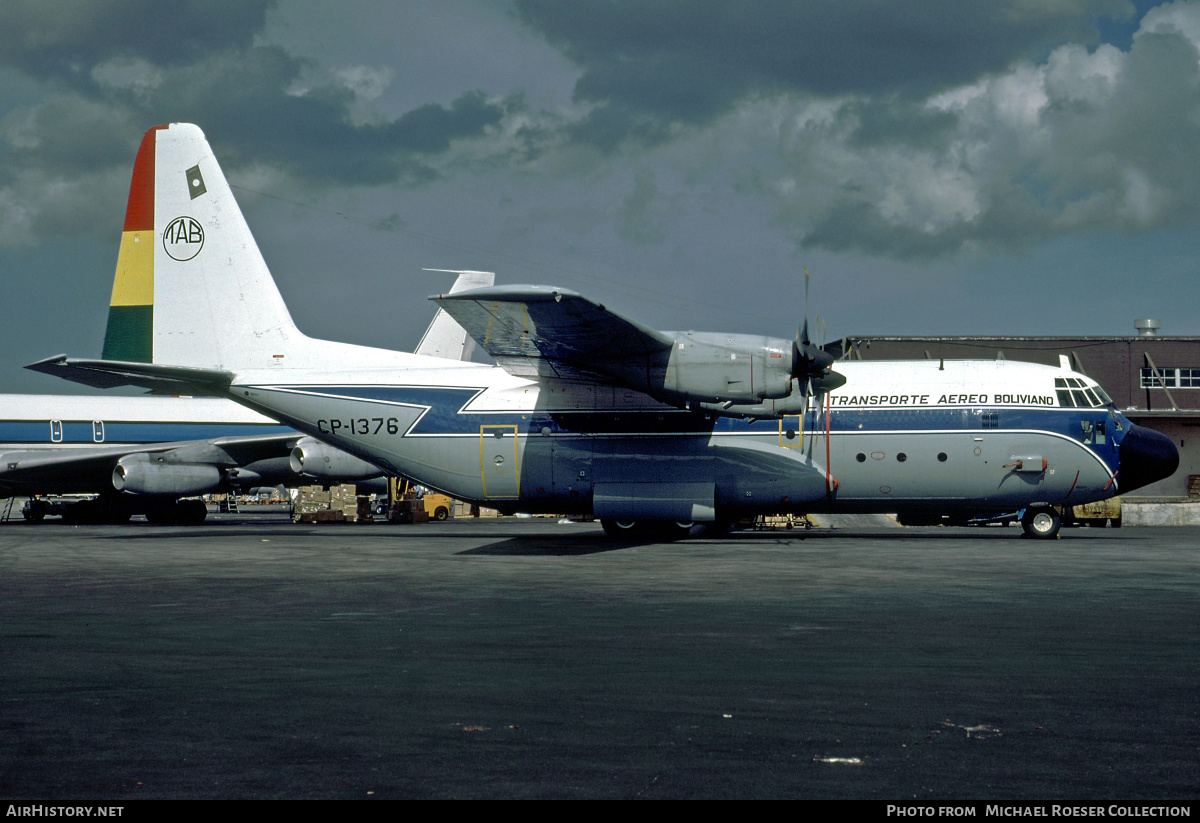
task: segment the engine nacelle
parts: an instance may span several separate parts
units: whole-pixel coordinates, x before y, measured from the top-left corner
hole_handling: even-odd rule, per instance
[[[725,417],[764,419],[777,419],[784,416],[802,415],[808,408],[804,391],[797,380],[793,380],[793,390],[788,396],[777,399],[768,399],[756,404],[736,403],[692,403],[689,407]]]
[[[290,456],[290,466],[294,473],[318,479],[336,479],[350,482],[378,477],[383,473],[379,467],[311,437],[305,437],[298,441]]]
[[[591,364],[627,385],[664,402],[680,405],[687,403],[731,403],[755,405],[766,401],[786,398],[792,391],[793,341],[759,336],[682,332],[673,334],[671,347],[621,359]]]
[[[113,469],[112,484],[116,490],[136,494],[186,496],[195,495],[216,490],[221,486],[223,478],[220,469],[210,464],[198,464],[161,462],[151,454],[139,453],[123,457]]]
[[[695,401],[754,403],[769,399],[785,398],[792,390],[792,342],[770,338],[745,335],[700,334],[690,332],[677,334],[663,379],[663,389]]]

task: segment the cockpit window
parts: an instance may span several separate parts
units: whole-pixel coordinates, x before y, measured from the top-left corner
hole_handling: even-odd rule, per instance
[[[1067,384],[1065,378],[1055,378],[1055,386],[1059,404],[1062,407],[1074,407],[1075,405],[1070,393],[1067,389]]]
[[[1089,385],[1079,378],[1055,378],[1055,387],[1060,407],[1101,407],[1113,404],[1111,398],[1096,384]]]

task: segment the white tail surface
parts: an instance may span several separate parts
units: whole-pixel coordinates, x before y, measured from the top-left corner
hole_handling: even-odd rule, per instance
[[[410,354],[309,338],[297,330],[220,167],[199,127],[189,124],[173,124],[152,128],[144,137],[136,159],[119,256],[103,356],[107,359],[139,361],[220,370],[389,368],[417,365]]]
[[[431,324],[415,350],[417,354],[464,361],[469,360],[474,349],[474,341],[466,332],[464,328],[443,309],[439,308]],[[471,289],[493,286],[495,277],[494,273],[464,270],[426,269],[424,270],[458,274],[457,279],[448,293],[452,294]]]

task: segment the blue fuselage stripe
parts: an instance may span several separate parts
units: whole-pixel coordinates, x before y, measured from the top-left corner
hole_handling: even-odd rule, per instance
[[[138,444],[211,439],[222,437],[260,436],[292,433],[294,429],[278,424],[183,422],[131,421],[103,422],[103,441],[96,441],[93,421],[61,420],[62,440],[52,440],[52,423],[48,420],[0,421],[0,443],[8,445],[65,445],[101,442],[108,444]]]
[[[426,410],[405,436],[478,436],[481,425],[513,425],[524,434],[595,435],[773,435],[781,429],[779,419],[746,420],[678,409],[581,411],[563,410],[464,411],[484,390],[478,387],[382,386],[309,386],[260,386],[256,388],[348,401],[388,404]],[[1083,444],[1081,422],[1110,420],[1110,408],[1017,407],[1009,406],[933,407],[929,408],[897,407],[836,408],[829,411],[814,407],[804,416],[803,432],[823,434],[827,426],[832,435],[896,433],[999,433],[1006,431],[1046,432],[1081,443],[1115,471],[1117,463],[1114,436],[1121,436],[1114,425],[1107,430],[1104,444]],[[784,417],[784,427],[797,416]]]

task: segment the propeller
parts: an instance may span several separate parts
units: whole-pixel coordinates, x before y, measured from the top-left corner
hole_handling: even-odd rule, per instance
[[[837,357],[824,347],[813,344],[808,332],[808,300],[810,273],[805,267],[805,303],[804,320],[793,343],[791,376],[804,384],[806,396],[812,396],[814,388],[821,393],[845,384],[845,378],[830,369]]]

